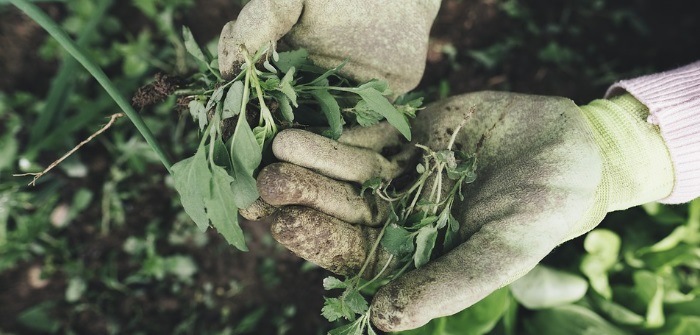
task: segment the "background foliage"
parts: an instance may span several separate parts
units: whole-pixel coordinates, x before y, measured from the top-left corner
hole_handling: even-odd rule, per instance
[[[181,210],[171,180],[151,150],[129,122],[124,119],[31,187],[10,174],[40,170],[104,124],[117,107],[97,83],[36,25],[0,0],[0,158],[0,334],[163,334],[322,334],[329,326],[320,315],[323,291],[321,281],[328,273],[294,257],[268,237],[267,224],[242,223],[251,252],[235,252],[216,232],[201,234]],[[515,0],[462,1],[444,0],[433,30],[426,74],[419,88],[431,99],[476,90],[491,89],[566,96],[581,104],[601,96],[611,81],[687,64],[700,56],[700,42],[691,32],[700,31],[694,2],[682,1],[669,5],[643,0],[620,2],[589,0],[527,3]],[[404,334],[691,334],[700,332],[700,200],[687,205],[667,206],[652,204],[609,215],[598,230],[558,247],[537,270],[509,288],[499,290],[477,305],[452,317],[435,320],[422,329]],[[152,81],[156,72],[184,76],[197,68],[188,58],[179,34],[181,25],[190,26],[198,41],[212,41],[208,46],[213,51],[219,29],[237,13],[244,1],[147,0],[143,1],[75,0],[46,2],[41,6],[84,48],[128,98],[137,88]],[[171,98],[140,113],[172,159],[187,157],[196,150],[196,126]]]

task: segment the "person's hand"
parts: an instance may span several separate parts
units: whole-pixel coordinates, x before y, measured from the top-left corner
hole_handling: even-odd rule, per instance
[[[293,48],[304,48],[308,50],[310,60],[322,68],[333,68],[348,60],[340,73],[361,82],[384,78],[397,96],[414,88],[422,77],[427,53],[429,30],[440,6],[440,0],[388,0],[384,1],[362,0],[253,0],[244,7],[236,20],[224,25],[218,46],[219,64],[222,75],[227,78],[233,77],[244,60],[243,49],[252,55],[259,49],[275,44],[281,39]]]
[[[263,168],[257,182],[262,199],[277,208],[272,217],[272,234],[278,241],[300,256],[337,273],[351,275],[357,273],[379,231],[387,205],[370,195],[359,196],[358,184],[378,175],[387,181],[416,166],[406,159],[414,143],[424,144],[435,151],[445,149],[457,125],[464,125],[456,136],[455,147],[478,154],[477,180],[464,188],[465,200],[454,205],[453,214],[460,224],[461,245],[421,268],[405,273],[380,289],[372,302],[372,323],[383,331],[397,331],[416,328],[437,317],[454,314],[527,273],[556,246],[595,227],[608,212],[662,198],[670,193],[674,180],[669,155],[656,127],[645,122],[648,110],[628,94],[611,100],[598,100],[580,108],[568,99],[507,93],[483,92],[453,97],[429,106],[413,121],[414,142],[400,146],[400,135],[386,125],[364,129],[351,129],[337,142],[302,130],[285,130],[273,141],[273,152],[282,162]],[[370,269],[384,263],[386,257],[379,253]],[[396,154],[386,158],[380,152],[391,146]]]

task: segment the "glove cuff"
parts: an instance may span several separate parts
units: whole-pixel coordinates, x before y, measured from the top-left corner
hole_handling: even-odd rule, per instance
[[[585,117],[591,126],[595,140],[600,148],[603,158],[604,168],[600,192],[603,199],[607,200],[607,211],[620,210],[667,197],[671,192],[674,182],[673,168],[670,155],[657,126],[646,122],[649,111],[646,106],[629,94],[625,94],[616,98],[596,100],[581,108]]]
[[[659,126],[661,135],[670,153],[675,171],[675,183],[672,193],[660,201],[671,204],[690,201],[700,195],[700,62],[696,62],[680,68],[661,73],[618,82],[608,90],[607,96],[613,96],[628,92],[649,108],[650,113],[648,117],[649,122]]]

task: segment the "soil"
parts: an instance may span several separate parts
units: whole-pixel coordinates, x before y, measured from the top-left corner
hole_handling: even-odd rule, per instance
[[[613,79],[610,74],[621,77],[662,70],[689,63],[700,57],[700,40],[696,37],[700,27],[695,3],[690,1],[668,2],[638,0],[624,8],[616,8],[617,4],[607,4],[610,11],[620,10],[620,24],[593,12],[567,12],[571,1],[537,1],[526,18],[514,17],[501,9],[502,1],[444,0],[431,34],[431,49],[424,78],[419,87],[434,98],[438,96],[437,86],[449,87],[450,94],[482,90],[503,90],[570,97],[580,104],[600,97]],[[320,315],[323,291],[321,281],[328,273],[321,270],[301,271],[303,261],[269,241],[269,224],[247,222],[242,227],[250,237],[248,254],[231,251],[214,231],[208,232],[211,242],[204,249],[186,245],[178,249],[158,250],[164,254],[187,253],[196,259],[199,270],[194,288],[211,282],[215,292],[228,292],[234,279],[243,289],[236,295],[215,294],[213,300],[218,309],[206,315],[218,321],[220,310],[227,309],[232,324],[260,306],[267,306],[266,314],[279,315],[286,306],[295,306],[288,334],[314,334],[328,324]],[[35,50],[47,38],[42,29],[12,8],[0,6],[0,92],[29,91],[42,96],[56,68],[56,63],[42,60]],[[103,237],[89,223],[99,221],[99,209],[88,211],[67,232],[69,239],[88,246],[79,252],[85,267],[98,271],[106,258],[116,258],[119,273],[131,271],[139,264],[132,264],[128,255],[119,251],[127,236],[144,234],[145,223],[156,217],[172,221],[167,212],[172,192],[162,186],[142,187],[143,197],[136,203],[127,204],[127,226]],[[139,295],[122,295],[118,301],[102,302],[113,311],[112,320],[89,309],[68,322],[81,327],[80,332],[86,334],[107,334],[110,323],[128,324],[136,318],[153,327],[148,333],[173,332],[172,325],[187,318],[193,306],[201,306],[202,292],[190,288],[168,295],[156,295],[146,284]],[[26,263],[0,275],[0,330],[28,334],[16,320],[20,312],[42,301],[62,300],[68,283],[64,275],[56,272],[43,287],[31,287],[26,274],[36,264]],[[182,21],[190,27],[198,40],[208,40],[219,34],[219,29],[239,11],[238,2],[228,0],[202,1],[196,10],[190,12]],[[524,38],[506,52],[499,63],[490,68],[480,65],[467,51],[508,44],[508,38],[518,38],[518,32]],[[541,53],[552,41],[573,50],[576,61],[565,64],[542,60]],[[95,192],[101,192],[99,183],[109,172],[105,162],[110,159],[105,152],[96,152],[91,158],[93,183],[84,182]],[[116,2],[113,11],[118,16],[129,17],[128,2]],[[533,25],[541,27],[539,35],[547,35],[530,43],[527,31]],[[61,16],[61,5],[44,5],[43,9],[56,18]],[[265,322],[256,334],[275,334],[276,330],[271,322]],[[130,18],[127,29],[137,31],[145,19]],[[444,51],[447,45],[457,51],[454,57]],[[276,284],[267,275],[271,270],[280,281]],[[157,91],[173,89],[169,85],[152,87]],[[561,34],[562,26],[572,31]],[[198,324],[206,325],[207,320],[196,320]],[[66,192],[84,185],[72,185]]]

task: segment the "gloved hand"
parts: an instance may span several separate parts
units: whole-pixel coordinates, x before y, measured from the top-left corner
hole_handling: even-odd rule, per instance
[[[456,313],[527,273],[556,246],[595,227],[608,212],[663,198],[672,191],[673,173],[669,154],[657,128],[645,121],[649,110],[628,94],[609,100],[598,100],[580,108],[569,99],[494,92],[483,92],[458,96],[430,105],[413,121],[413,142],[423,144],[436,151],[446,148],[456,125],[465,124],[456,137],[455,147],[478,154],[477,180],[464,188],[465,200],[454,205],[453,214],[460,224],[461,245],[421,268],[405,273],[379,290],[372,303],[372,323],[384,332],[417,328],[434,318]],[[279,208],[272,217],[274,238],[300,256],[338,273],[355,274],[377,235],[384,204],[372,196],[360,197],[357,184],[377,175],[387,180],[414,166],[405,163],[413,143],[404,145],[397,156],[385,157],[380,154],[383,147],[400,145],[400,135],[384,124],[376,128],[350,130],[344,133],[340,143],[300,130],[282,131],[273,142],[273,151],[280,160],[287,162],[270,165],[259,173],[258,186],[262,199]],[[380,254],[376,264],[385,264]]]
[[[389,0],[383,1],[359,0],[253,0],[244,7],[237,19],[225,25],[221,33],[218,47],[219,65],[222,74],[228,78],[234,76],[243,61],[242,48],[252,54],[260,48],[275,44],[281,38],[293,48],[306,48],[309,53],[309,59],[321,68],[334,68],[347,59],[349,60],[340,73],[361,82],[377,79],[386,79],[396,96],[415,88],[422,76],[425,65],[430,28],[439,8],[440,0]]]

